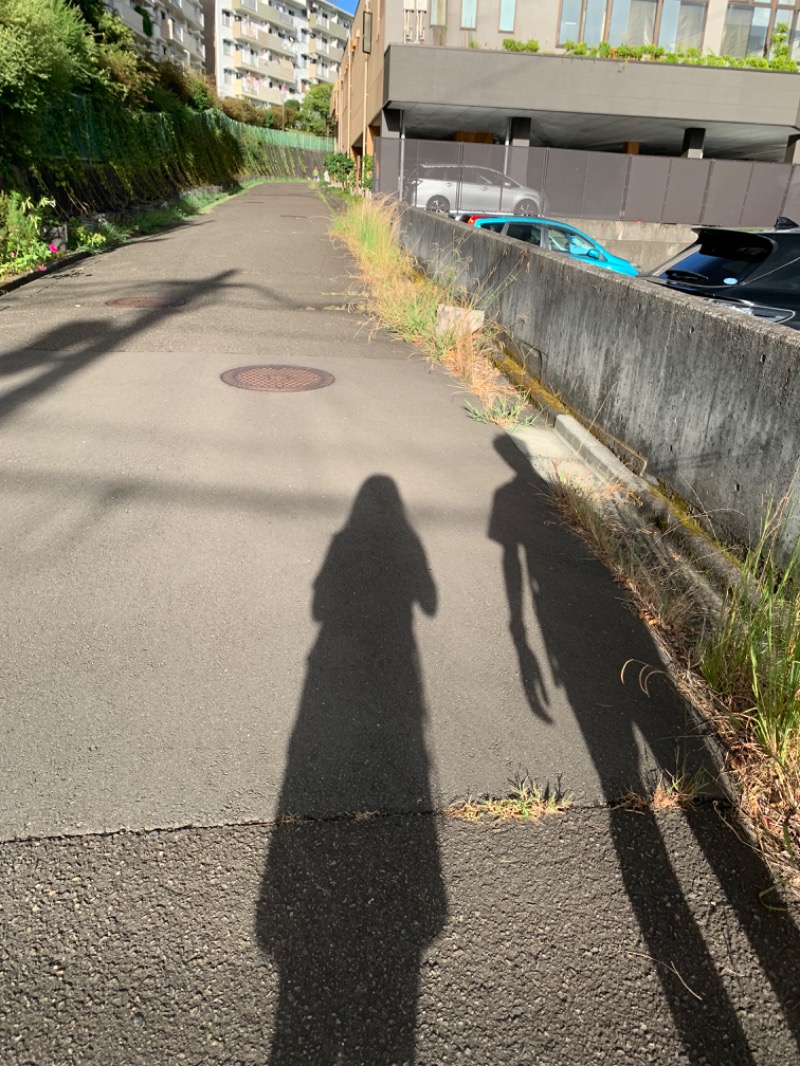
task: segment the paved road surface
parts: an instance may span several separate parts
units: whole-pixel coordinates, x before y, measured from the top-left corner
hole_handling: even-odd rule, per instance
[[[0,297],[0,474],[3,595],[0,604],[0,847],[6,876],[0,882],[0,1061],[12,1063],[382,1064],[789,1063],[800,1061],[800,942],[796,915],[763,906],[778,901],[763,866],[712,806],[659,818],[609,810],[608,801],[647,782],[652,769],[704,761],[697,725],[663,677],[645,694],[619,670],[628,659],[659,665],[658,652],[617,585],[549,507],[546,488],[508,437],[468,419],[455,384],[348,307],[353,263],[328,237],[329,215],[322,201],[301,185],[258,186],[207,216]],[[575,805],[565,816],[512,829],[468,825],[436,812],[455,799],[504,791],[509,778],[524,773],[572,792]],[[258,363],[308,364],[335,375],[331,387],[294,394],[254,393],[222,384],[224,370]],[[183,303],[157,310],[109,306],[109,299],[170,295]],[[311,819],[270,829],[266,822],[290,815]]]

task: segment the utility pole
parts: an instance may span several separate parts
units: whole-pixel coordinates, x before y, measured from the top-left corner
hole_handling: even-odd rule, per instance
[[[367,109],[368,99],[369,60],[371,55],[372,33],[372,13],[370,9],[370,0],[366,0],[363,14],[362,37],[362,48],[364,56],[363,116],[361,170],[360,180],[363,188],[363,182],[365,174],[365,161],[367,153],[368,115]]]

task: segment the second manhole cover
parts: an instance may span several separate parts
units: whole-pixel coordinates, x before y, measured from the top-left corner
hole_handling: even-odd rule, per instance
[[[331,374],[314,368],[285,365],[256,365],[231,369],[221,374],[221,380],[227,384],[240,388],[258,391],[285,392],[310,391],[331,385],[335,379]]]

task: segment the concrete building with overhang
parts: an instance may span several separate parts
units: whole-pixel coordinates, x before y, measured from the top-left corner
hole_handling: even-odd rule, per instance
[[[332,106],[338,125],[338,147],[355,155],[373,154],[375,137],[535,146],[648,155],[783,162],[800,162],[800,77],[790,59],[800,53],[798,7],[727,0],[545,0],[534,5],[517,0],[359,0]],[[764,65],[781,53],[789,70],[759,69],[738,64]],[[699,56],[727,55],[726,66],[697,64]],[[508,50],[529,41],[539,41],[538,53]],[[573,54],[604,43],[601,51],[611,58]],[[633,58],[643,48],[652,53]]]

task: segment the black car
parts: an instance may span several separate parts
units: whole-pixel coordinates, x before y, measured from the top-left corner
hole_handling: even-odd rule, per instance
[[[782,228],[754,233],[711,227],[700,227],[695,230],[698,241],[649,274],[643,275],[644,279],[687,293],[720,302],[745,314],[800,329],[800,228]]]

